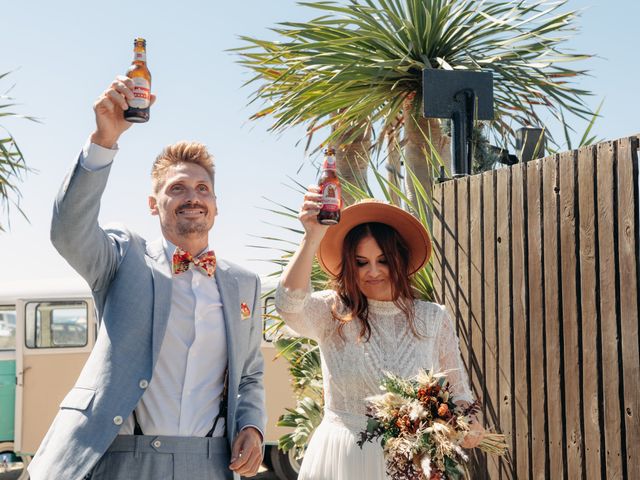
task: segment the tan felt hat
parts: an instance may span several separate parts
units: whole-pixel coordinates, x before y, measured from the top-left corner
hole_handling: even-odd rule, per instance
[[[341,213],[341,218],[339,223],[330,227],[327,231],[318,249],[317,256],[321,268],[330,275],[337,276],[341,270],[342,248],[345,237],[353,228],[361,224],[375,222],[385,224],[395,229],[407,244],[410,251],[409,268],[409,276],[420,270],[429,260],[432,250],[431,240],[427,231],[421,222],[411,214],[398,207],[382,201],[373,199],[365,199],[346,208]]]

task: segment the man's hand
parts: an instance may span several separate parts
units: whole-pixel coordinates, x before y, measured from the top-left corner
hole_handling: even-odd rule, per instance
[[[110,86],[96,101],[93,107],[96,119],[96,130],[91,136],[91,142],[95,143],[106,148],[112,148],[117,142],[121,134],[131,126],[131,123],[124,119],[124,112],[128,107],[128,100],[133,99],[133,81],[129,78],[125,76],[117,76]],[[156,96],[151,93],[151,105],[155,102]]]
[[[248,427],[239,432],[233,443],[232,450],[231,461],[229,468],[244,477],[252,477],[257,473],[262,461],[262,437],[258,430],[252,427]]]

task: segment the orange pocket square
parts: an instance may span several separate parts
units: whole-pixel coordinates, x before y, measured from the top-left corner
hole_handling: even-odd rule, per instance
[[[247,304],[247,303],[242,302],[240,306],[241,314],[243,320],[247,319],[251,316],[251,312]]]

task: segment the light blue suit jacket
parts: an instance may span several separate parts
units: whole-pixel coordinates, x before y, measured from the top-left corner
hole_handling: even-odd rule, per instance
[[[110,166],[97,171],[88,171],[78,163],[66,180],[55,202],[51,233],[53,245],[90,285],[101,322],[96,343],[74,387],[61,403],[60,409],[29,467],[32,480],[54,479],[80,480],[88,473],[104,453],[120,430],[122,421],[127,419],[144,393],[145,380],[150,381],[166,329],[171,303],[171,271],[162,246],[162,239],[148,243],[144,239],[122,226],[102,229],[98,224],[100,199],[107,182]],[[266,422],[263,381],[263,361],[260,349],[262,331],[259,278],[255,274],[219,259],[215,275],[222,300],[228,351],[229,381],[227,434],[230,445],[239,430],[248,425],[256,426],[264,432]],[[252,312],[250,318],[243,319],[240,309],[241,303],[246,303]]]

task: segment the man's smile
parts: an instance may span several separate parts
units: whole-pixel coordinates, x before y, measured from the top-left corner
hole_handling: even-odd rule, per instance
[[[183,208],[180,208],[176,211],[177,215],[185,217],[198,217],[206,214],[207,212],[205,208],[201,207],[187,207]]]

